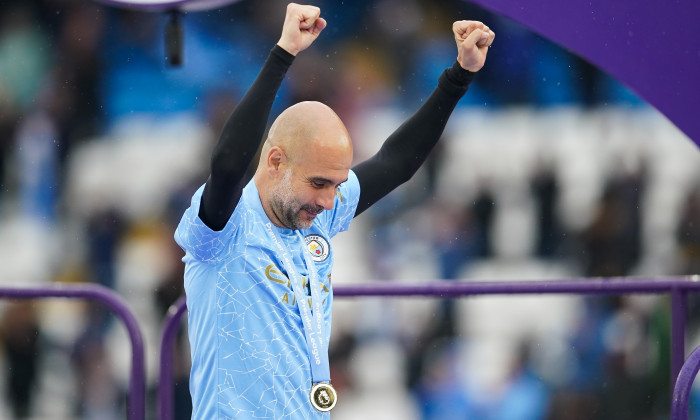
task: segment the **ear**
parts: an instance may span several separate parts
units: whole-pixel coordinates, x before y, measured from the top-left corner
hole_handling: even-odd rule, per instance
[[[267,154],[266,161],[266,167],[270,175],[274,176],[281,170],[280,166],[286,165],[287,161],[287,157],[283,149],[278,146],[274,146],[270,148]]]

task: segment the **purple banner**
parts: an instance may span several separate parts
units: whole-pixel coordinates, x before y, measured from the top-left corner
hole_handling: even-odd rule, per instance
[[[665,115],[698,145],[700,141],[700,119],[697,114],[700,107],[700,26],[697,21],[700,17],[700,1],[696,0],[573,0],[569,1],[549,0],[524,1],[518,0],[471,0],[476,4],[523,24],[539,34],[571,50],[616,78]],[[494,48],[498,47],[498,33],[494,42]]]

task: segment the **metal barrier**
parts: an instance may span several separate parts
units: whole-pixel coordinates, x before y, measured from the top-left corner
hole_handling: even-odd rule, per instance
[[[671,411],[671,420],[688,420],[688,412],[690,395],[693,383],[700,368],[700,346],[693,351],[684,364],[679,374],[673,391]]]
[[[161,342],[160,365],[158,387],[158,419],[173,419],[174,415],[173,410],[173,353],[175,338],[180,327],[182,318],[187,309],[185,296],[181,296],[169,309],[165,321]]]
[[[131,341],[132,361],[128,400],[127,415],[129,420],[145,420],[145,370],[144,347],[141,331],[135,318],[121,297],[106,287],[94,285],[49,284],[35,287],[20,287],[4,286],[0,287],[0,298],[13,299],[35,299],[52,298],[87,299],[101,302],[123,321]]]
[[[437,281],[420,284],[375,283],[363,285],[335,286],[333,292],[335,297],[414,297],[455,298],[468,296],[489,295],[560,294],[591,295],[660,294],[670,294],[672,302],[671,333],[671,386],[674,391],[672,412],[684,412],[686,417],[673,417],[673,420],[687,420],[688,397],[693,378],[700,368],[700,354],[697,350],[693,354],[695,364],[694,371],[685,373],[694,367],[684,367],[685,349],[686,293],[700,291],[700,276],[676,276],[671,277],[637,278],[630,277],[620,278],[585,278],[545,281],[489,282],[458,282]],[[161,345],[161,358],[158,394],[159,420],[173,420],[172,348],[174,344],[174,338],[186,309],[186,300],[182,297],[171,308],[165,324]],[[683,379],[688,381],[687,390],[678,392],[686,392],[685,398],[676,399],[676,378],[680,381],[681,368],[683,368]]]

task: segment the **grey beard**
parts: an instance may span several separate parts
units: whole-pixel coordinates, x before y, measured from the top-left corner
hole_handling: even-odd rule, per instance
[[[294,230],[307,229],[311,227],[314,221],[308,221],[300,216],[301,210],[305,210],[313,214],[319,214],[323,211],[323,207],[305,204],[300,206],[292,193],[291,180],[291,172],[288,168],[280,181],[273,189],[271,206],[274,213],[284,227]]]

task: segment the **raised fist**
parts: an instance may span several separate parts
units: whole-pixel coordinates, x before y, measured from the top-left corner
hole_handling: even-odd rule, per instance
[[[458,55],[457,60],[462,68],[474,72],[480,70],[484,65],[489,46],[491,45],[495,36],[494,32],[481,22],[475,21],[456,21],[453,25],[453,31],[458,50]]]
[[[325,19],[320,17],[320,9],[314,6],[291,3],[287,6],[285,19],[282,30],[281,38],[277,44],[291,54],[296,56],[298,52],[302,51],[309,47],[325,27],[326,23]]]

